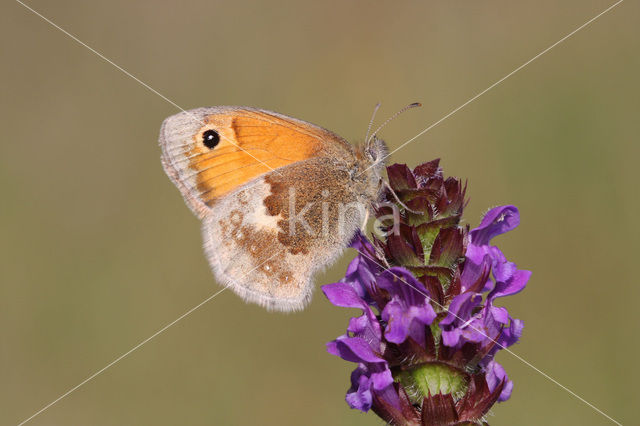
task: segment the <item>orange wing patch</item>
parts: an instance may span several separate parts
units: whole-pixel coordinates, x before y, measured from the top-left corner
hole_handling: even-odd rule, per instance
[[[316,156],[322,149],[322,139],[330,136],[315,128],[303,126],[263,112],[240,110],[229,113],[213,114],[205,117],[205,124],[193,137],[193,143],[185,148],[184,155],[188,162],[188,168],[193,171],[195,179],[195,189],[201,201],[210,206],[220,197],[253,179],[280,167]],[[212,150],[204,144],[203,136],[209,129],[218,133],[220,138],[219,142]]]

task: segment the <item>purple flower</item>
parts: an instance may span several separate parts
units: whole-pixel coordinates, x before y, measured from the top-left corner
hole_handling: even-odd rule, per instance
[[[431,305],[424,286],[406,269],[399,267],[394,267],[385,271],[376,278],[378,287],[388,292],[391,298],[386,304],[381,313],[381,319],[387,323],[385,330],[385,337],[388,342],[401,343],[410,337],[419,344],[424,344],[424,327],[430,325],[436,317],[436,313]]]
[[[399,233],[371,243],[361,234],[356,235],[351,245],[359,253],[349,266],[345,276],[340,282],[323,286],[322,291],[335,306],[361,309],[361,315],[350,319],[346,333],[326,345],[328,352],[357,365],[351,376],[351,385],[345,399],[350,407],[366,412],[372,410],[385,421],[395,424],[484,424],[482,418],[496,401],[506,401],[514,388],[504,369],[494,358],[497,352],[516,343],[522,335],[523,322],[511,316],[505,307],[493,305],[496,299],[515,294],[523,290],[531,274],[508,261],[498,248],[490,244],[492,239],[517,227],[520,220],[518,210],[513,206],[496,207],[487,212],[479,226],[471,231],[459,225],[464,205],[465,188],[458,179],[444,178],[437,160],[420,166],[412,171],[402,165],[389,166],[388,171],[390,184],[396,194],[386,198],[392,202],[399,198],[400,224],[384,222],[391,216],[386,207],[376,211],[384,230],[399,229]]]
[[[493,299],[518,293],[524,288],[531,274],[530,271],[517,270],[516,265],[508,261],[498,247],[488,245],[494,237],[512,230],[519,225],[520,221],[518,209],[513,206],[504,206],[491,209],[485,215],[480,226],[469,233],[470,239],[466,254],[467,262],[472,265],[465,265],[465,269],[475,270],[481,265],[486,265],[491,267],[495,282],[495,286],[491,286],[490,298]],[[473,281],[474,276],[468,276],[469,283]]]
[[[518,270],[515,264],[508,261],[502,252],[497,247],[489,245],[494,237],[511,230],[519,225],[519,213],[515,206],[502,206],[490,210],[484,217],[480,226],[471,231],[461,283],[464,292],[454,297],[446,317],[438,324],[442,329],[444,344],[451,347],[459,347],[466,342],[478,343],[483,347],[492,347],[480,364],[487,368],[491,367],[491,373],[500,372],[489,376],[493,379],[488,381],[489,389],[493,390],[499,381],[505,380],[506,384],[498,400],[506,401],[510,396],[513,385],[500,365],[492,359],[498,350],[514,345],[521,336],[523,325],[522,321],[512,318],[506,308],[493,306],[494,299],[519,293],[525,286],[531,275],[530,271]],[[475,283],[486,275],[486,280],[480,291],[473,291]],[[485,273],[491,270],[491,278]]]
[[[380,391],[394,382],[387,363],[380,354],[383,349],[381,327],[365,296],[367,288],[375,283],[372,272],[367,266],[366,260],[358,256],[349,266],[347,275],[343,281],[324,286],[323,291],[328,299],[336,306],[358,308],[362,309],[362,316],[351,318],[346,334],[327,344],[327,351],[348,361],[358,363],[358,367],[352,374],[351,380],[352,385],[347,394],[347,402],[352,407],[366,412],[371,408],[372,400],[372,390]]]

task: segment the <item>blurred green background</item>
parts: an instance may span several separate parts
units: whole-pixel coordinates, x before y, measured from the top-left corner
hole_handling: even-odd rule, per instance
[[[17,424],[218,290],[201,250],[199,225],[161,169],[157,139],[160,122],[178,110],[20,5],[3,1],[0,19],[2,33],[0,183],[0,424]],[[640,237],[639,214],[640,7],[628,0],[397,153],[391,160],[412,165],[441,156],[445,173],[469,179],[467,222],[474,226],[488,207],[512,202],[521,209],[522,225],[497,241],[507,256],[534,274],[526,291],[506,301],[512,313],[526,322],[523,340],[513,351],[623,424],[637,423],[639,327],[637,269]],[[128,1],[30,0],[28,4],[184,108],[232,104],[271,109],[327,127],[353,141],[363,138],[375,102],[382,101],[379,121],[411,101],[421,101],[425,107],[404,114],[381,133],[393,149],[612,4],[608,1],[304,2]],[[343,399],[353,365],[326,354],[324,343],[343,333],[352,312],[331,306],[319,291],[307,311],[287,315],[266,312],[226,291],[34,419],[32,425],[359,425],[380,424],[376,417],[350,410]],[[511,400],[492,409],[491,425],[607,425],[607,419],[505,352],[499,358],[516,384]],[[337,281],[354,253],[350,250],[338,264],[317,279],[318,284]]]

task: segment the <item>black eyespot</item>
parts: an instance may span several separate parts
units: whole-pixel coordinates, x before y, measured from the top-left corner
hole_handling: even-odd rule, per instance
[[[203,133],[203,142],[206,147],[210,149],[211,149],[215,148],[218,144],[220,140],[220,137],[218,133],[214,130],[208,130]]]

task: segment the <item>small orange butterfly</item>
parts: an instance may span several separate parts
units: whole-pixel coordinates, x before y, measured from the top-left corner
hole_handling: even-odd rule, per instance
[[[387,152],[384,142],[376,137],[377,131],[360,146],[355,147],[333,132],[303,121],[273,112],[246,107],[217,106],[181,112],[166,119],[162,125],[160,140],[163,168],[181,192],[187,204],[201,220],[205,253],[217,280],[230,288],[244,299],[274,310],[288,311],[303,309],[311,299],[314,273],[332,264],[347,246],[354,234],[366,220],[372,204],[378,200],[381,187],[381,177]]]

